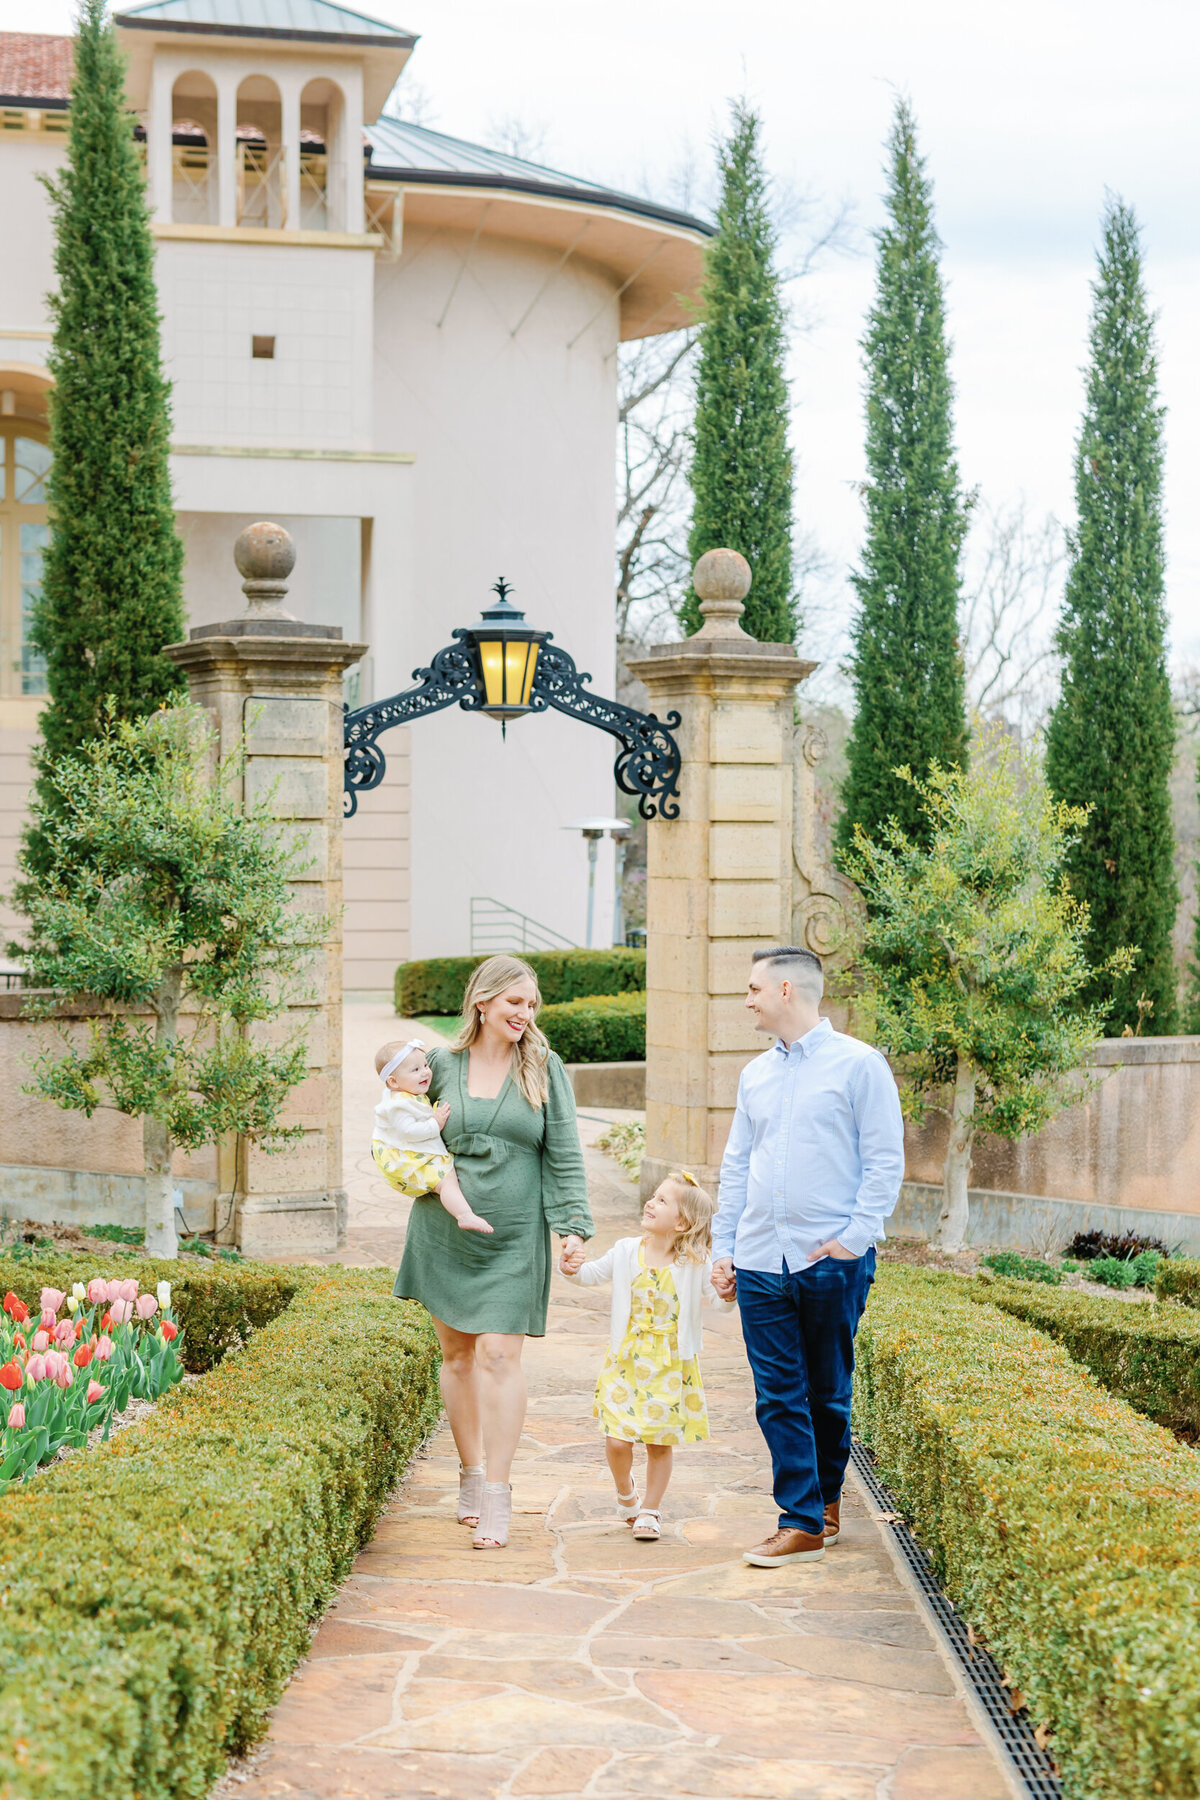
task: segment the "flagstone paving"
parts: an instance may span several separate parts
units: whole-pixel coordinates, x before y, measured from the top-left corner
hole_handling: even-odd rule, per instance
[[[847,1488],[842,1538],[821,1563],[765,1572],[746,1566],[740,1552],[774,1527],[767,1457],[753,1422],[753,1397],[734,1313],[707,1325],[704,1364],[713,1440],[678,1453],[659,1544],[639,1544],[613,1515],[611,1484],[589,1408],[606,1336],[606,1297],[556,1281],[547,1338],[527,1345],[530,1411],[514,1474],[514,1522],[507,1552],[477,1553],[454,1517],[457,1465],[448,1429],[441,1428],[378,1523],[275,1712],[265,1749],[218,1791],[258,1800],[390,1800],[393,1795],[482,1800],[495,1796],[594,1797],[605,1800],[677,1795],[754,1800],[1005,1800],[1018,1791],[995,1750],[981,1735],[909,1585],[858,1487]],[[352,1195],[352,1249],[341,1260],[391,1260],[398,1229],[389,1193],[363,1171],[357,1199]],[[588,1150],[598,1248],[635,1227],[637,1197],[610,1160]],[[378,1026],[362,1007],[354,1024],[364,1037]],[[585,1118],[586,1139],[602,1128]]]

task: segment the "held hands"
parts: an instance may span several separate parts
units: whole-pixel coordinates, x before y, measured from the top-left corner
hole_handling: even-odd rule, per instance
[[[719,1298],[723,1300],[732,1300],[736,1298],[736,1277],[733,1257],[724,1257],[715,1261],[712,1268],[712,1285]]]
[[[443,1129],[450,1115],[450,1107],[448,1102],[442,1100],[434,1108],[435,1117],[439,1131]]]
[[[583,1240],[575,1234],[570,1234],[563,1240],[559,1264],[560,1271],[565,1274],[576,1274],[585,1261],[585,1248]]]

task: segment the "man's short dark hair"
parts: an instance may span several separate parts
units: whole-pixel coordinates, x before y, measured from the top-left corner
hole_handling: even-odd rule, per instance
[[[752,964],[766,963],[779,974],[780,979],[787,979],[820,999],[823,992],[823,968],[819,956],[804,947],[794,946],[778,946],[766,949],[752,952]]]

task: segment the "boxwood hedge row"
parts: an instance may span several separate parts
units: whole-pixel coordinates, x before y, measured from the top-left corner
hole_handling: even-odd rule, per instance
[[[1200,1259],[1172,1258],[1162,1258],[1157,1267],[1154,1285],[1156,1297],[1160,1300],[1173,1300],[1192,1308],[1200,1308]]]
[[[545,1005],[558,1004],[586,996],[644,990],[646,985],[646,951],[616,947],[530,954],[523,958],[535,971]],[[484,959],[481,955],[425,959],[401,964],[396,972],[394,988],[396,1012],[404,1017],[459,1014],[469,977]]]
[[[278,1299],[274,1316],[200,1382],[174,1392],[149,1419],[86,1455],[77,1455],[5,1497],[0,1510],[0,1792],[17,1800],[202,1799],[229,1750],[241,1750],[262,1734],[267,1714],[309,1643],[309,1632],[373,1526],[382,1502],[438,1413],[436,1344],[420,1309],[392,1300],[388,1274],[345,1270],[261,1270],[251,1266],[194,1273],[243,1289],[242,1323]],[[234,1307],[214,1287],[205,1293],[167,1264],[200,1362],[217,1353],[217,1339],[234,1328]],[[125,1258],[102,1271],[83,1258],[62,1274],[136,1272]],[[207,1346],[200,1342],[206,1316],[215,1328]]]
[[[1200,1438],[1200,1315],[1186,1307],[1152,1305],[1099,1297],[1024,1283],[973,1281],[963,1284],[972,1299],[993,1305],[1049,1334],[1091,1372],[1103,1386],[1158,1423],[1191,1439]]]
[[[538,1016],[538,1022],[553,1049],[568,1063],[591,1063],[621,1061],[644,1061],[646,1053],[646,996],[644,992],[589,996],[561,1004],[544,1006]]]
[[[859,1334],[855,1395],[856,1424],[931,1554],[939,1577],[1026,1698],[1033,1718],[1051,1729],[1066,1800],[1138,1800],[1200,1793],[1200,1462],[1195,1453],[1103,1389],[1051,1338],[991,1305],[974,1302],[953,1279],[893,1266],[881,1271]]]

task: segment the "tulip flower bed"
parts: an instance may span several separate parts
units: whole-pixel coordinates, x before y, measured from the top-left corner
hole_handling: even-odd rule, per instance
[[[179,1328],[170,1309],[171,1283],[160,1280],[155,1293],[141,1293],[137,1279],[93,1279],[74,1283],[70,1294],[48,1286],[40,1289],[38,1325],[34,1326],[30,1307],[11,1289],[4,1298],[0,1335],[0,1386],[12,1396],[0,1445],[0,1493],[40,1465],[54,1460],[63,1447],[82,1448],[92,1430],[101,1427],[107,1439],[114,1415],[124,1411],[131,1398],[154,1402],[184,1375],[177,1347]]]
[[[185,1364],[209,1364],[231,1340],[235,1345],[200,1382],[171,1388],[148,1419],[8,1490],[0,1502],[0,1793],[24,1800],[202,1800],[228,1754],[253,1744],[354,1554],[370,1535],[382,1503],[439,1413],[437,1345],[422,1309],[392,1299],[390,1273],[364,1270],[158,1265],[136,1265],[142,1289],[169,1275]],[[11,1287],[30,1306],[31,1265],[21,1264]]]

